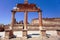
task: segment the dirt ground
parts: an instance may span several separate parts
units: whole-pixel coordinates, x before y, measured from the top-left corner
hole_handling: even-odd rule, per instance
[[[9,39],[3,38],[1,39],[0,37],[0,40],[60,40],[60,35],[59,37],[57,36],[52,36],[48,37],[38,37],[28,38],[24,37],[16,38]]]

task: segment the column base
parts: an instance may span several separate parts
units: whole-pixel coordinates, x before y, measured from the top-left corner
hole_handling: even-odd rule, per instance
[[[9,39],[13,37],[13,31],[11,30],[6,30],[5,33],[5,38],[8,39]]]
[[[22,37],[22,40],[27,40],[27,37],[23,36],[25,37]]]
[[[41,36],[45,37],[46,35],[46,30],[41,30]]]
[[[39,38],[42,40],[44,40],[48,38],[45,36],[40,36]]]
[[[9,40],[10,36],[9,37],[9,32],[5,32],[5,40]]]
[[[57,35],[60,36],[60,30],[57,30]]]
[[[27,37],[27,30],[23,30],[23,37]]]

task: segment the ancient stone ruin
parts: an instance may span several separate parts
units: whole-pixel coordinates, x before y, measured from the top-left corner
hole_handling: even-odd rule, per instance
[[[15,8],[11,10],[12,14],[11,24],[7,25],[2,25],[5,26],[0,28],[4,30],[0,30],[2,31],[5,31],[5,39],[8,40],[10,39],[8,38],[14,38],[14,33],[12,32],[17,31],[22,31],[22,38],[27,38],[28,37],[27,34],[28,36],[28,31],[39,31],[40,36],[38,37],[46,37],[46,32],[48,31],[52,31],[50,30],[55,31],[56,31],[58,36],[60,36],[60,18],[42,18],[42,10],[34,4],[30,4],[29,5],[28,0],[24,0],[24,3],[22,4],[17,4]],[[24,12],[24,22],[22,21],[18,23],[17,24],[15,16],[16,12]],[[37,12],[38,14],[38,18],[35,19],[35,17],[32,21],[30,25],[28,22],[28,12]]]

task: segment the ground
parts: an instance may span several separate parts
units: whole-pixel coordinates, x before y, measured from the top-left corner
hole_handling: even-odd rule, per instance
[[[28,38],[28,39],[24,37],[20,38],[22,37],[19,38],[15,38],[9,39],[2,39],[4,38],[0,39],[1,40],[60,40],[60,37],[56,36],[51,36],[48,38],[49,37],[45,37],[41,38],[43,37],[38,37]]]

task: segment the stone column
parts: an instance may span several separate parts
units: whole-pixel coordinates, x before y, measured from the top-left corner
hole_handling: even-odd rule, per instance
[[[43,27],[42,26],[42,11],[40,11],[39,14],[39,26]]]
[[[39,28],[41,35],[42,36],[46,36],[46,30],[43,29],[42,17],[42,11],[39,11]]]
[[[17,12],[13,11],[12,12],[12,18],[11,22],[12,20],[11,24],[12,28],[13,26],[15,22],[14,23],[15,19],[15,13]]]
[[[13,37],[13,28],[15,21],[15,11],[12,11],[12,18],[11,23],[10,30],[9,34],[10,38]]]
[[[24,30],[27,30],[27,24],[28,16],[28,12],[25,12],[24,15]]]
[[[28,21],[27,23],[28,17],[28,13],[29,12],[25,11],[24,16],[24,25],[23,36],[27,36],[27,25]]]

